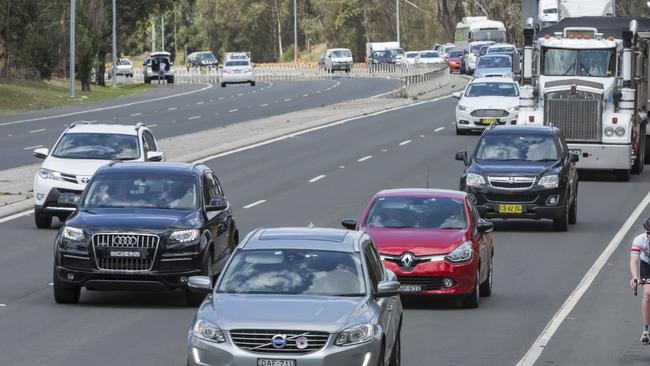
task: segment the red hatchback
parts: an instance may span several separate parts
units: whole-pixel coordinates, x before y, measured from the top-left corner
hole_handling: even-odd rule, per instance
[[[374,196],[358,223],[354,220],[344,220],[342,225],[350,229],[357,228],[369,234],[377,247],[385,266],[396,274],[401,285],[400,290],[401,294],[418,295],[444,295],[461,296],[464,307],[475,308],[479,306],[479,296],[490,296],[492,291],[493,273],[493,257],[494,251],[491,233],[493,224],[482,219],[465,192],[446,190],[422,189],[397,189],[381,191]]]
[[[447,62],[449,68],[451,73],[458,72],[456,73],[460,72],[460,70],[461,60],[463,56],[463,52],[461,51],[450,51],[448,55]]]

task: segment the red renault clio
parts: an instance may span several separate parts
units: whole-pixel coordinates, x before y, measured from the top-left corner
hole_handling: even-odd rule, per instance
[[[491,233],[493,224],[480,218],[477,210],[465,192],[446,190],[422,189],[397,189],[381,191],[374,196],[358,223],[354,220],[343,220],[343,226],[350,229],[359,229],[369,234],[373,240],[386,267],[396,274],[401,285],[400,290],[401,294],[418,295],[442,295],[461,296],[464,307],[473,308],[479,307],[479,296],[490,296],[492,291],[493,273],[493,257],[494,251]]]

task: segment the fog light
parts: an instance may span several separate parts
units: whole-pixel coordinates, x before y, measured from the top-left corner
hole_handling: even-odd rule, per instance
[[[461,120],[460,119],[459,124],[466,125],[470,124],[468,123],[470,122],[465,120]]]
[[[555,206],[558,202],[558,196],[556,195],[552,196],[551,196],[547,199],[546,204],[548,206]]]
[[[44,199],[45,195],[40,193],[39,192],[36,196],[38,201],[40,201]]]
[[[186,284],[188,280],[186,276],[182,276],[179,278],[179,282],[182,284]]]
[[[74,274],[70,273],[68,273],[66,277],[68,281],[69,279],[70,281],[74,280]]]
[[[443,281],[443,285],[445,288],[449,288],[453,286],[454,285],[454,281],[452,279],[448,278],[444,278]]]

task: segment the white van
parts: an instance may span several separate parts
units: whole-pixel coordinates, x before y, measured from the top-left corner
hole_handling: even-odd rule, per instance
[[[345,48],[335,48],[331,49],[327,49],[325,55],[324,64],[325,70],[331,73],[335,70],[345,71],[348,73],[351,71],[353,60],[352,54],[350,50]]]

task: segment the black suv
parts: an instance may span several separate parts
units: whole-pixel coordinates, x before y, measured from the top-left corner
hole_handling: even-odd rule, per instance
[[[229,203],[215,174],[205,165],[158,163],[111,163],[98,170],[80,197],[77,209],[60,229],[55,240],[53,287],[55,300],[59,303],[75,303],[79,301],[81,286],[91,290],[139,290],[186,289],[187,277],[194,275],[204,275],[213,278],[220,272],[227,259],[238,243],[239,236]],[[185,290],[188,304],[196,307],[202,300],[202,295]]]
[[[469,158],[466,151],[456,152],[456,159],[465,162],[466,168],[460,180],[460,189],[472,195],[476,205],[482,217],[493,218],[552,219],[555,231],[566,231],[569,224],[575,224],[577,219],[577,205],[578,177],[575,164],[579,159],[577,155],[570,153],[566,143],[559,129],[551,127],[492,126],[484,131],[473,154]]]

